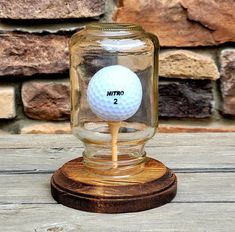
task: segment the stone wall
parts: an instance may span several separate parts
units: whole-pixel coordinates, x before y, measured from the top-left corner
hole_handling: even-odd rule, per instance
[[[71,35],[91,21],[130,22],[141,24],[148,31],[158,35],[161,44],[160,63],[159,103],[160,131],[169,132],[175,131],[179,132],[186,131],[192,132],[205,131],[235,131],[235,8],[235,2],[231,0],[171,0],[167,1],[163,0],[101,0],[45,0],[41,1],[31,0],[0,0],[0,133],[70,133],[69,119],[70,115],[69,90],[69,77],[68,42]]]

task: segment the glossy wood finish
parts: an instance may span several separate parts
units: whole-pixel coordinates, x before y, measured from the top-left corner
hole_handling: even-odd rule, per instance
[[[65,164],[57,171],[54,174],[51,181],[51,189],[54,199],[60,203],[69,207],[85,211],[105,213],[120,213],[133,212],[145,210],[160,206],[171,201],[176,196],[177,183],[175,174],[159,161],[149,158],[148,157],[142,172],[128,177],[120,177],[116,178],[108,176],[102,176],[95,174],[91,169],[87,169],[83,164],[81,157],[70,161]]]

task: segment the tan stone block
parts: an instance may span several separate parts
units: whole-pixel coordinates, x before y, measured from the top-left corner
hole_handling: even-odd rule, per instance
[[[159,61],[159,75],[164,77],[168,77],[186,79],[206,79],[215,80],[219,78],[219,74],[218,69],[214,61],[211,57],[186,50],[177,50],[173,51],[167,51],[160,54]]]
[[[8,86],[2,87],[4,86],[0,87],[0,118],[3,119],[8,119],[13,118],[16,116],[15,101],[15,91],[14,87]]]
[[[57,123],[45,122],[39,123],[41,122],[37,122],[35,123],[23,126],[20,131],[21,134],[70,134],[71,132],[70,122],[63,122]]]
[[[7,131],[1,130],[0,128],[0,135],[8,135],[11,134]]]

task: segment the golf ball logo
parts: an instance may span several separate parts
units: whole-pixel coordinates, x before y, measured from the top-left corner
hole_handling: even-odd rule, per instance
[[[137,75],[132,71],[130,69],[120,65],[114,65],[105,67],[98,71],[91,79],[88,85],[87,96],[88,103],[93,113],[97,115],[100,118],[107,121],[123,121],[129,118],[135,114],[139,108],[142,100],[142,86],[140,81]]]

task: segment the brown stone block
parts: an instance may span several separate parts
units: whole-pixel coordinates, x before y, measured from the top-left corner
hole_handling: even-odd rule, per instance
[[[212,116],[212,102],[213,98],[212,93],[212,86],[210,81],[203,80],[199,81],[200,80],[193,80],[183,81],[177,80],[179,81],[160,81],[159,86],[159,116],[164,117],[189,118],[204,118]]]
[[[163,0],[151,0],[147,1],[137,0],[121,0],[118,8],[113,17],[114,22],[125,22],[141,24],[144,28],[146,30],[158,35],[161,46],[196,46],[201,45],[203,46],[220,44],[231,41],[235,41],[235,1],[231,0],[223,0],[225,1],[217,0],[203,0],[199,1],[195,0],[173,0],[169,1]]]
[[[0,18],[9,19],[52,19],[75,18],[82,18],[98,16],[104,13],[105,7],[105,0],[68,0],[64,1],[58,0],[26,0],[28,1],[22,0],[0,0]]]
[[[0,33],[0,76],[11,75],[18,75],[29,76],[35,74],[43,74],[58,73],[62,73],[68,70],[69,66],[68,43],[69,37],[64,35],[48,34],[37,34],[9,32],[10,33]]]
[[[46,81],[36,80],[34,81],[30,81],[23,83],[21,94],[22,94],[22,98],[24,109],[25,114],[29,117],[34,119],[49,120],[64,120],[69,118],[70,112],[69,83],[64,81]]]
[[[223,100],[223,113],[229,115],[235,116],[235,49],[226,49],[221,52],[220,58],[221,66],[221,88]]]

